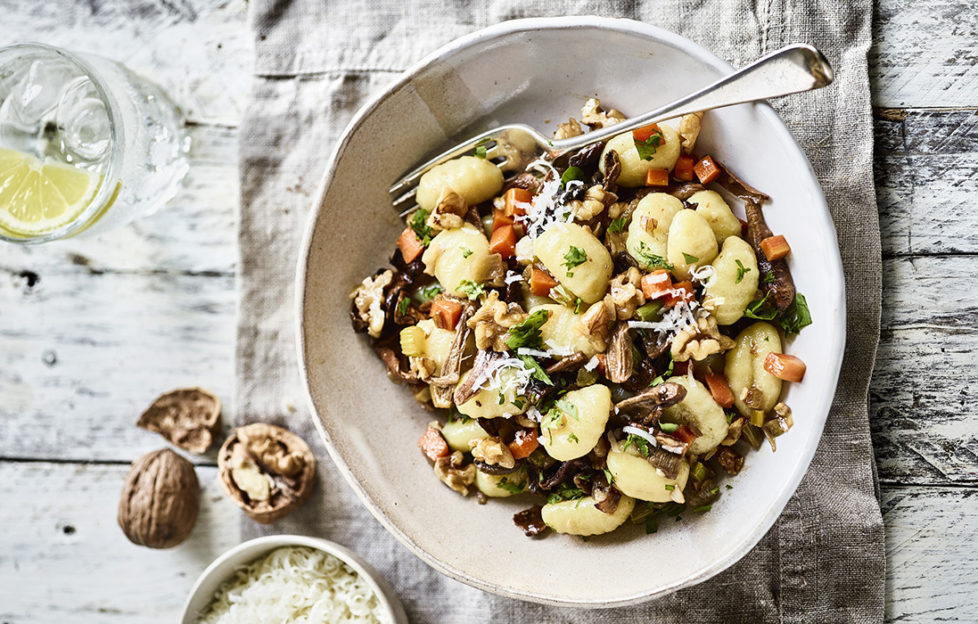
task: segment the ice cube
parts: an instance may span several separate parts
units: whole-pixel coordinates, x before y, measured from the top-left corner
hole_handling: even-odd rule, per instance
[[[86,77],[75,81],[66,89],[58,105],[57,114],[58,130],[61,136],[62,147],[69,161],[83,161],[92,162],[102,160],[109,150],[111,137],[110,132],[111,126],[107,109],[90,79]]]

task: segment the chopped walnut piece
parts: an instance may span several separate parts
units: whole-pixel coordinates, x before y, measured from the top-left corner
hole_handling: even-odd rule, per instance
[[[720,444],[724,446],[732,446],[740,439],[746,419],[741,417],[735,419],[729,424],[727,436]]]
[[[579,136],[583,134],[583,130],[578,122],[574,118],[570,118],[568,122],[559,124],[553,135],[554,140],[560,140]]]
[[[678,127],[678,132],[681,139],[681,149],[683,154],[691,154],[701,129],[701,121],[704,114],[702,111],[689,114],[683,115],[680,120]]]
[[[599,129],[616,124],[626,119],[625,115],[616,109],[603,110],[600,105],[600,100],[596,98],[589,98],[585,103],[581,110],[582,122],[594,129]]]
[[[471,464],[465,466],[463,454],[459,451],[455,451],[449,456],[440,458],[435,461],[433,469],[436,477],[453,490],[464,496],[469,494],[469,486],[475,482],[476,468]]]
[[[759,389],[752,385],[752,386],[743,388],[740,393],[739,399],[747,406],[755,410],[760,410],[763,406],[763,394]]]
[[[515,467],[515,459],[512,454],[507,445],[502,442],[499,438],[490,438],[472,439],[469,444],[473,458],[491,466],[497,465],[503,468],[510,469]]]
[[[435,207],[427,220],[426,225],[435,230],[447,230],[460,228],[466,223],[464,219],[469,209],[464,199],[451,188],[445,187],[442,192]]]
[[[608,307],[603,300],[595,303],[590,306],[580,319],[581,324],[584,328],[586,337],[597,352],[601,352],[605,351],[608,337],[611,319],[608,311]]]
[[[521,323],[527,316],[520,305],[516,303],[507,303],[499,300],[499,295],[497,291],[491,291],[482,305],[468,321],[468,327],[474,329],[476,347],[480,350],[492,349],[501,352],[506,351],[510,348],[505,344],[509,329]]]
[[[609,284],[610,296],[615,309],[615,317],[619,320],[627,320],[632,318],[636,309],[645,303],[645,297],[640,287],[642,273],[636,268],[631,266],[628,270],[614,277]]]
[[[350,299],[353,299],[358,315],[367,325],[369,335],[375,338],[379,337],[385,323],[385,314],[381,307],[384,301],[384,288],[392,282],[394,274],[392,270],[385,270],[377,275],[365,278],[362,282],[350,295]]]
[[[609,206],[613,204],[617,201],[617,195],[606,190],[601,184],[590,186],[586,193],[583,201],[575,202],[570,203],[573,215],[578,221],[589,221],[597,216]]]
[[[688,325],[675,336],[672,343],[671,351],[674,361],[682,362],[691,360],[700,361],[711,355],[724,352],[732,348],[736,344],[732,339],[720,333],[715,316],[708,314],[699,314],[695,325]]]

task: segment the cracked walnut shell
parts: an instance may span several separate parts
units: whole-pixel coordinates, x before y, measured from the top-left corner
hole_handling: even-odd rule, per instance
[[[160,395],[140,417],[136,424],[140,427],[160,434],[171,443],[191,452],[200,454],[206,452],[220,432],[221,402],[216,396],[200,388],[182,388]]]
[[[134,543],[152,548],[171,548],[185,541],[190,534],[196,522],[199,509],[199,485],[193,465],[187,460],[168,449],[162,449],[145,455],[133,462],[124,484],[118,509],[117,521],[128,539]]]
[[[236,428],[222,446],[218,454],[219,479],[224,490],[249,517],[262,524],[269,524],[289,514],[310,496],[315,478],[315,459],[308,445],[298,436],[283,428],[263,423],[256,423]]]

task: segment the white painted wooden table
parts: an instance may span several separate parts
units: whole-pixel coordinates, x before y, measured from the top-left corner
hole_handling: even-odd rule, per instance
[[[190,541],[175,549],[157,552],[130,545],[114,522],[119,489],[130,460],[162,445],[161,438],[132,426],[140,411],[159,391],[183,385],[202,385],[222,396],[227,423],[233,414],[237,174],[235,129],[249,88],[251,48],[244,0],[117,0],[38,3],[34,0],[0,0],[0,43],[36,40],[116,58],[163,85],[188,113],[193,163],[184,190],[165,211],[103,238],[32,248],[0,247],[0,624],[73,621],[127,623],[173,621],[194,578],[213,558],[239,540],[237,508],[218,491],[212,456],[198,468],[203,491],[201,517]],[[871,69],[876,119],[876,174],[884,253],[883,329],[871,394],[871,413],[887,532],[887,620],[978,622],[978,425],[978,373],[974,354],[978,345],[978,209],[978,14],[970,0],[878,1]]]

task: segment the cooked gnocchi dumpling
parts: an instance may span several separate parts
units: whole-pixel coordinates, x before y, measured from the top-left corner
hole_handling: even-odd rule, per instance
[[[500,169],[487,159],[470,156],[464,156],[436,166],[421,177],[418,185],[416,197],[419,206],[430,213],[436,205],[440,196],[446,188],[450,188],[460,195],[470,207],[493,198],[501,190],[503,183],[503,175]]]
[[[704,218],[714,233],[718,244],[722,245],[727,238],[733,236],[740,236],[742,228],[740,220],[735,216],[727,203],[719,193],[709,190],[703,190],[695,193],[688,198],[688,203],[696,205],[695,212]]]
[[[692,210],[683,210],[675,215],[670,225],[667,243],[667,259],[674,267],[673,273],[679,278],[684,280],[689,279],[691,268],[707,265],[711,263],[718,253],[718,247],[714,233],[704,218]]]
[[[683,209],[683,203],[674,196],[663,193],[652,193],[642,198],[633,212],[626,241],[626,249],[639,266],[645,269],[660,268],[666,255],[669,232],[673,220]]]
[[[613,269],[613,264],[609,253],[602,243],[589,231],[581,225],[569,223],[557,223],[546,229],[536,240],[534,247],[535,254],[551,274],[573,294],[585,303],[592,303],[604,297]]]
[[[690,446],[690,452],[696,455],[702,455],[714,449],[726,438],[728,431],[728,423],[723,409],[714,399],[710,391],[699,381],[689,376],[675,376],[668,379],[670,383],[675,383],[686,389],[685,398],[678,404],[665,408],[662,421],[687,426],[697,437]]]
[[[667,502],[676,498],[674,493],[677,488],[680,492],[685,488],[689,473],[689,464],[683,461],[675,478],[668,478],[643,455],[636,444],[624,449],[625,443],[618,441],[611,447],[606,460],[615,485],[622,493],[639,500],[654,502]]]
[[[626,187],[640,187],[645,185],[649,168],[673,170],[681,151],[681,143],[678,131],[666,124],[658,124],[664,138],[649,160],[643,160],[640,156],[631,132],[616,136],[609,140],[602,154],[600,167],[601,173],[606,173],[604,168],[605,154],[613,150],[617,152],[621,165],[621,173],[617,183]]]
[[[493,277],[494,272],[500,265],[500,259],[489,252],[489,243],[484,234],[469,223],[461,228],[443,231],[436,235],[421,257],[428,274],[433,274],[440,284],[452,294],[465,296],[465,285],[481,285]]]
[[[545,504],[541,512],[543,521],[556,532],[573,535],[586,536],[602,534],[610,532],[624,524],[634,508],[636,502],[632,498],[622,495],[615,512],[610,514],[601,511],[595,505],[595,500],[589,496],[577,499]]]
[[[735,347],[726,353],[724,372],[734,396],[737,411],[742,415],[749,417],[753,411],[769,412],[776,405],[781,393],[782,381],[766,370],[763,364],[769,353],[779,353],[782,349],[781,338],[776,328],[768,322],[758,321],[747,327],[737,337]]]
[[[737,236],[727,237],[720,252],[712,263],[713,273],[705,287],[704,306],[713,308],[713,313],[719,325],[731,325],[743,316],[744,311],[753,299],[758,287],[758,267],[756,257],[750,245]]]

